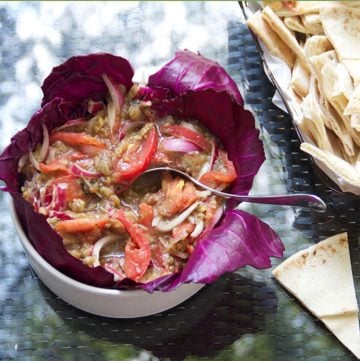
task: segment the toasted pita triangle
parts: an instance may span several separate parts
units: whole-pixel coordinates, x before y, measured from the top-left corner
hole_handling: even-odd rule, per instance
[[[341,62],[345,65],[349,72],[353,80],[355,88],[359,83],[360,85],[360,60],[344,60]]]
[[[316,34],[322,34],[324,33],[319,14],[309,13],[310,14],[305,14],[301,16],[304,26],[307,30],[309,33]]]
[[[329,152],[320,149],[312,144],[308,143],[302,143],[300,147],[303,151],[311,155],[315,160],[319,167],[345,192],[349,191],[355,194],[360,195],[360,174],[358,170],[353,165],[337,156]]]
[[[308,37],[305,42],[304,48],[305,56],[310,57],[316,56],[326,52],[332,49],[332,45],[324,35],[313,35],[315,36]]]
[[[291,68],[294,64],[295,56],[291,50],[279,37],[270,27],[262,17],[262,13],[259,11],[255,13],[247,20],[247,24],[252,31],[265,45],[272,55],[281,59]]]
[[[324,67],[330,63],[333,64],[338,64],[335,50],[331,50],[319,55],[311,57],[310,61],[319,83],[320,90],[319,103],[323,111],[326,115],[325,125],[334,132],[342,143],[345,151],[348,156],[353,156],[355,153],[352,135],[349,134],[347,126],[351,126],[349,124],[345,124],[346,119],[342,119],[338,112],[325,96],[321,96],[331,92],[328,88],[328,83],[332,80],[325,77],[322,71]]]
[[[351,96],[347,105],[345,109],[344,110],[344,115],[348,115],[359,114],[360,112],[360,85],[358,85],[355,89]]]
[[[287,44],[290,49],[295,53],[298,58],[298,60],[305,69],[309,71],[309,63],[307,59],[304,54],[304,50],[303,49],[298,42],[295,36],[285,25],[282,21],[272,10],[268,5],[262,10],[262,15],[264,19],[275,33],[280,37],[285,44]]]
[[[321,21],[326,35],[333,45],[340,60],[360,60],[360,48],[359,33],[360,13],[360,9],[347,6],[338,5],[334,5],[321,8],[320,13]]]
[[[345,346],[360,359],[360,332],[358,315],[359,311],[357,303],[351,266],[347,235],[345,232],[331,237],[293,255],[273,270],[273,274],[280,284],[292,294],[315,316],[321,320],[325,325],[339,340]]]

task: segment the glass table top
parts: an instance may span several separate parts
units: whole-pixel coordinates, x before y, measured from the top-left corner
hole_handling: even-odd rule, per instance
[[[71,56],[96,52],[110,52],[128,58],[136,70],[134,80],[144,80],[173,56],[177,48],[197,51],[223,65],[238,83],[247,104],[254,111],[264,144],[267,158],[255,180],[251,194],[298,192],[318,193],[329,204],[329,210],[321,215],[286,207],[244,204],[240,207],[267,222],[280,236],[286,248],[284,258],[331,235],[345,231],[349,233],[351,255],[357,298],[360,299],[360,270],[359,257],[360,245],[359,200],[337,193],[326,187],[314,171],[307,157],[299,151],[299,143],[289,117],[271,103],[274,89],[265,77],[253,38],[244,24],[240,7],[237,1],[216,2],[0,2],[0,150],[8,144],[12,135],[24,127],[33,112],[39,108],[41,97],[40,84],[52,68]],[[248,267],[224,276],[181,305],[157,315],[131,320],[118,320],[99,317],[77,310],[60,299],[44,286],[30,267],[11,221],[8,196],[0,192],[0,360],[248,360],[351,360],[355,359],[318,320],[313,317],[271,277],[271,270],[258,270]],[[282,261],[273,259],[273,268]]]

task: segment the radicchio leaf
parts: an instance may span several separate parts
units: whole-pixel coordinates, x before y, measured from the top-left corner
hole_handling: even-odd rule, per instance
[[[106,85],[102,77],[104,73],[116,83],[124,85],[127,91],[132,87],[132,79],[134,72],[132,67],[128,61],[121,57],[106,53],[97,53],[81,56],[72,57],[62,64],[54,68],[50,74],[44,81],[42,86],[43,94],[42,107],[51,100],[56,97],[60,97],[64,100],[76,101],[80,102],[86,100],[103,100],[107,90]]]
[[[224,68],[217,63],[200,55],[187,50],[182,51],[177,51],[173,60],[164,65],[159,71],[149,77],[148,83],[149,87],[158,86],[161,84],[162,87],[170,90],[177,95],[181,95],[185,93],[189,90],[196,91],[211,89],[217,92],[226,91],[239,105],[243,105],[243,100],[236,84],[232,78],[227,73]]]

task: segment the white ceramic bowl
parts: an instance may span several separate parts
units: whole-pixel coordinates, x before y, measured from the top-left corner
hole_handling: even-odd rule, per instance
[[[33,269],[44,284],[54,293],[65,301],[81,310],[100,316],[116,318],[132,318],[152,315],[169,309],[183,302],[188,299],[200,290],[205,285],[201,284],[185,284],[170,292],[164,292],[156,291],[151,294],[141,290],[119,290],[96,287],[81,283],[65,275],[56,269],[41,256],[32,245],[23,229],[16,213],[12,198],[10,204],[11,215],[18,235],[27,255],[29,261]]]

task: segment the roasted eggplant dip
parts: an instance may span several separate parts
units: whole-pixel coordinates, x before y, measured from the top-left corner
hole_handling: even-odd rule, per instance
[[[52,228],[62,236],[65,249],[72,255],[90,267],[101,266],[113,274],[117,281],[128,278],[137,282],[149,282],[161,276],[179,271],[183,268],[196,245],[222,214],[224,200],[198,188],[191,182],[168,172],[138,177],[147,169],[158,166],[168,166],[182,170],[206,184],[221,190],[229,186],[236,179],[236,171],[219,141],[194,119],[180,119],[172,116],[158,117],[152,109],[152,103],[139,98],[139,86],[134,84],[126,95],[123,86],[114,83],[105,74],[103,78],[109,90],[108,102],[89,101],[87,105],[88,118],[70,120],[50,132],[43,124],[43,142],[19,160],[19,169],[25,180],[22,189],[23,197],[32,204],[36,212],[43,214]]]

